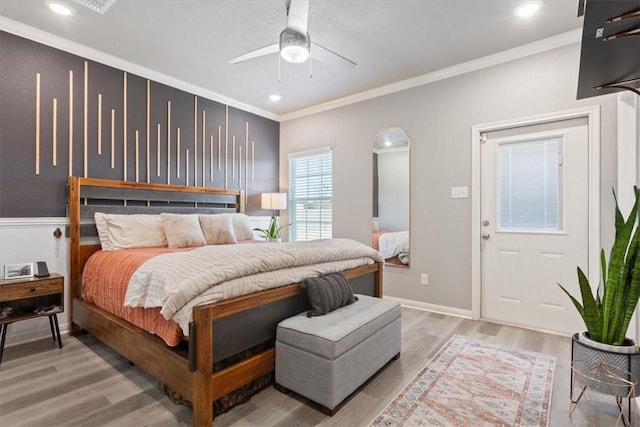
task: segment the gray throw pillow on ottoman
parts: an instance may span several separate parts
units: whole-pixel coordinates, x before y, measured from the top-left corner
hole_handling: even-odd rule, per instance
[[[307,314],[308,317],[324,315],[341,307],[354,303],[357,299],[354,295],[349,282],[342,272],[338,272],[315,278],[307,278],[300,284],[301,288],[306,289],[307,294],[311,307]]]

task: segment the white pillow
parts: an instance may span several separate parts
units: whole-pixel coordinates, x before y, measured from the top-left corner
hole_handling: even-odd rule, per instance
[[[104,217],[106,214],[99,212],[94,213],[94,218],[99,240],[103,250],[112,250],[109,243],[108,234],[107,223]]]
[[[160,215],[168,243],[169,248],[197,247],[206,245],[206,241],[200,225],[198,214],[172,214],[162,213]]]
[[[100,214],[101,218],[97,222],[105,221],[107,230],[106,234],[107,238],[106,246],[103,243],[103,250],[109,250],[148,247],[158,247],[167,246],[167,241],[161,220],[160,215],[134,214],[130,215],[114,214]],[[101,226],[97,224],[99,236]]]
[[[250,240],[255,239],[253,231],[248,216],[244,214],[238,213],[232,214],[220,214],[220,216],[227,215],[231,217],[235,236],[237,241]]]
[[[228,215],[200,215],[199,218],[201,228],[205,237],[206,243],[209,245],[224,244],[234,244],[238,242],[235,236],[232,221],[232,217]]]

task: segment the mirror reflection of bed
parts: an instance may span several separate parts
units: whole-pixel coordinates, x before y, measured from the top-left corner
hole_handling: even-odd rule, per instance
[[[384,256],[387,265],[408,267],[410,256],[410,227],[410,142],[407,133],[399,127],[390,127],[378,133],[373,144],[373,225],[372,246]]]

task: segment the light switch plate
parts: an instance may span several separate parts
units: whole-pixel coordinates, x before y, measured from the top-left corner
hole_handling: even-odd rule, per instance
[[[455,199],[464,198],[468,198],[468,187],[464,186],[460,186],[462,187],[452,187],[451,190],[451,198]]]

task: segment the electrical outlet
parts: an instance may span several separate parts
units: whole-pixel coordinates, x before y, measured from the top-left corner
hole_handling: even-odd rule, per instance
[[[428,274],[421,274],[421,285],[428,285]]]

